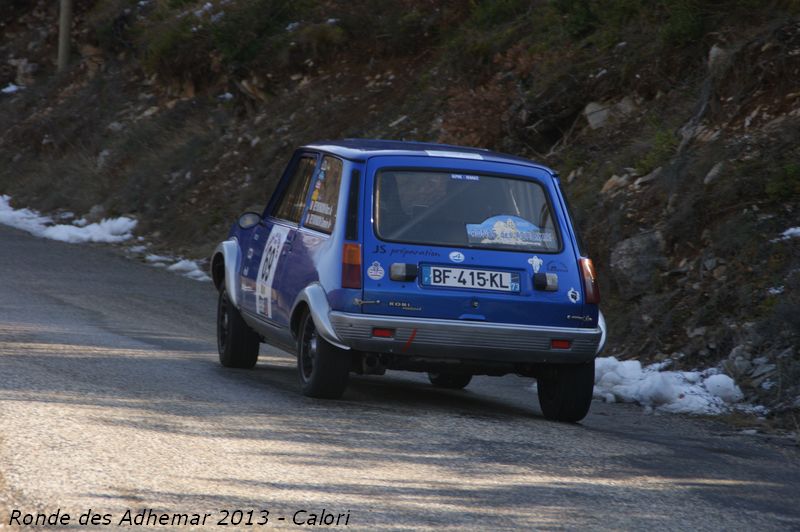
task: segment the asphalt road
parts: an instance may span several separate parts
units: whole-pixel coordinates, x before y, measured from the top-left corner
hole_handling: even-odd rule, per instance
[[[595,404],[582,424],[560,424],[543,420],[530,380],[478,378],[463,392],[432,389],[418,374],[393,373],[384,377],[354,377],[342,401],[312,400],[299,395],[292,358],[264,345],[255,370],[228,370],[218,366],[214,335],[215,294],[210,283],[199,283],[125,258],[111,250],[42,240],[0,226],[0,513],[7,530],[11,513],[69,513],[71,526],[87,511],[109,516],[110,524],[89,529],[116,529],[127,510],[208,515],[205,530],[234,510],[253,511],[252,525],[236,529],[294,528],[293,515],[306,522],[312,513],[349,514],[348,529],[552,529],[800,530],[800,454],[796,447],[742,434],[709,420],[645,414],[639,406]],[[270,511],[267,524],[259,527],[262,509]]]

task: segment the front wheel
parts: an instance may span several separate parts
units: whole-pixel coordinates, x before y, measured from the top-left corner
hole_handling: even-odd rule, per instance
[[[587,414],[590,407],[593,393],[595,369],[594,360],[586,363],[578,364],[566,364],[554,366],[548,369],[541,377],[537,378],[538,395],[541,408],[545,418],[556,421],[573,422],[581,421]]]
[[[255,366],[259,355],[260,337],[245,323],[238,310],[234,307],[229,298],[226,290],[223,286],[219,293],[217,319],[217,340],[220,364],[225,367],[250,369]]]
[[[340,398],[347,385],[351,363],[349,353],[332,345],[319,336],[310,313],[306,311],[301,321],[298,337],[297,364],[302,393],[306,396],[320,398]]]
[[[464,389],[470,382],[473,375],[458,373],[439,373],[429,372],[428,375],[430,381],[435,387],[450,389]]]

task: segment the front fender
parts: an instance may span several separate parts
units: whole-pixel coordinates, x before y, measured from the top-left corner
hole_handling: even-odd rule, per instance
[[[241,252],[239,248],[238,241],[234,238],[221,242],[217,247],[212,257],[212,276],[215,284],[219,289],[223,281],[230,300],[236,309],[240,308],[240,287],[237,281],[237,275],[241,267]]]
[[[330,321],[329,316],[331,309],[325,291],[319,283],[313,283],[302,290],[298,295],[293,305],[291,315],[294,319],[299,305],[305,303],[308,307],[318,333],[323,338],[329,343],[341,349],[350,350],[349,346],[345,345],[336,333]]]

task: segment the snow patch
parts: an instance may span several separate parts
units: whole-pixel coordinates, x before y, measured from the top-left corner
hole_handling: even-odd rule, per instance
[[[174,259],[172,257],[153,254],[148,254],[145,258],[146,262],[157,263],[170,262]]]
[[[788,240],[792,238],[800,238],[800,227],[791,227],[786,230],[777,238],[772,240],[771,242],[776,242],[781,241]]]
[[[197,262],[191,260],[183,259],[167,267],[168,271],[179,273],[191,279],[199,281],[210,281],[211,278],[203,272]]]
[[[71,243],[97,242],[116,243],[132,238],[132,232],[138,223],[135,219],[124,217],[105,219],[100,222],[79,226],[79,220],[70,224],[55,224],[51,218],[29,209],[14,209],[10,204],[10,196],[0,194],[0,223],[26,231],[36,236]]]
[[[727,403],[733,403],[743,400],[743,394],[732,378],[724,374],[716,374],[706,378],[703,384],[708,391],[713,395],[720,398]]]
[[[137,224],[137,220],[126,217],[120,217],[113,219],[107,219],[80,227],[72,225],[56,225],[44,228],[39,236],[55,240],[71,243],[100,242],[111,243],[121,242],[132,238],[132,232]]]
[[[147,254],[145,259],[151,266],[165,268],[169,271],[180,274],[188,278],[198,281],[211,281],[211,279],[201,268],[197,261],[174,257],[154,254]]]
[[[84,218],[73,220],[72,224],[56,224],[52,218],[30,209],[14,209],[10,204],[10,196],[0,194],[0,224],[7,225],[30,233],[39,237],[71,243],[97,242],[102,243],[117,243],[133,238],[132,232],[137,224],[137,220],[128,217],[108,218],[95,223],[88,223]],[[211,281],[210,277],[202,270],[197,262],[181,258],[151,254],[147,254],[144,259],[153,266],[162,267],[196,281]],[[145,243],[128,248],[128,252],[137,254],[146,253],[149,244]],[[66,212],[58,215],[59,220],[64,221],[74,217],[74,213]],[[142,242],[143,238],[139,236],[138,241]]]
[[[38,212],[28,209],[13,209],[10,205],[10,197],[6,195],[0,195],[0,224],[7,225],[37,235],[41,232],[46,225],[52,223],[52,220],[48,217],[40,215]]]
[[[613,357],[596,358],[594,397],[609,402],[624,402],[641,404],[647,408],[662,412],[696,414],[720,414],[730,411],[732,404],[742,400],[744,394],[730,377],[713,368],[701,372],[663,371],[664,363],[643,367],[639,361],[631,360],[621,361]]]
[[[201,17],[206,13],[212,10],[213,6],[210,2],[206,2],[201,8],[194,11],[194,15],[197,17]]]
[[[18,92],[18,91],[23,89],[24,87],[16,85],[13,83],[9,83],[7,86],[0,90],[3,94],[12,94]]]

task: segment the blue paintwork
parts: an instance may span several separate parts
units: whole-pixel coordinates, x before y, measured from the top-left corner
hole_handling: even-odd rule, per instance
[[[572,234],[567,227],[566,211],[562,208],[560,199],[554,200],[559,194],[552,172],[534,164],[522,165],[515,159],[498,162],[457,158],[390,155],[370,158],[367,163],[367,186],[364,210],[370,215],[364,219],[364,253],[365,265],[378,261],[388,272],[393,262],[412,262],[420,265],[434,264],[520,272],[522,286],[519,294],[507,294],[487,291],[424,287],[417,282],[399,283],[385,278],[381,280],[364,279],[365,300],[380,300],[382,304],[365,307],[364,312],[375,314],[404,315],[448,319],[475,319],[476,315],[489,322],[566,327],[582,326],[577,321],[567,319],[567,315],[583,315],[592,309],[585,309],[582,284],[578,269],[575,247],[571,243]],[[374,218],[372,197],[373,177],[379,169],[403,167],[441,169],[455,172],[506,175],[510,174],[535,181],[541,185],[550,197],[558,231],[565,243],[557,253],[508,251],[401,244],[380,241],[374,233],[369,219]],[[534,291],[532,266],[527,262],[535,255],[543,260],[541,271],[558,270],[559,288],[557,292]],[[463,254],[466,259],[458,263],[451,261],[449,255],[453,250]],[[580,293],[579,303],[570,302],[567,294],[571,288]]]
[[[296,296],[310,283],[319,283],[327,295],[331,309],[344,312],[454,319],[564,327],[597,328],[598,306],[585,304],[574,231],[566,210],[556,174],[550,169],[522,158],[476,149],[435,144],[351,139],[342,141],[314,143],[296,151],[263,214],[261,224],[246,230],[234,224],[229,235],[239,242],[242,260],[238,277],[242,290],[241,309],[275,327],[288,328]],[[374,210],[373,191],[374,177],[379,170],[386,167],[439,169],[466,174],[510,175],[540,183],[549,199],[562,245],[558,252],[503,251],[469,248],[457,248],[386,242],[378,238],[373,229]],[[327,153],[344,161],[335,227],[330,235],[306,228],[303,224],[321,159]],[[422,267],[437,265],[511,272],[519,276],[519,293],[509,293],[422,286]],[[349,186],[354,169],[360,173],[360,218],[358,242],[362,245],[362,290],[341,288],[342,258]],[[317,155],[317,163],[300,225],[276,219],[270,215],[287,184],[293,166],[301,155]],[[271,236],[281,242],[270,293],[270,312],[266,311],[265,300],[257,297],[259,271]],[[556,273],[559,279],[558,291],[552,292],[533,290],[533,254],[541,260],[540,271]],[[412,282],[389,280],[390,265],[396,262],[418,265],[421,274]],[[373,280],[367,274],[367,269],[376,261],[385,272],[383,279]],[[567,319],[567,315],[590,315],[593,321],[583,322]],[[579,302],[573,302],[567,295],[571,288],[579,294]],[[521,230],[532,231],[537,227],[522,220]],[[487,221],[472,229],[491,228],[493,220]],[[381,302],[359,306],[357,299]]]

